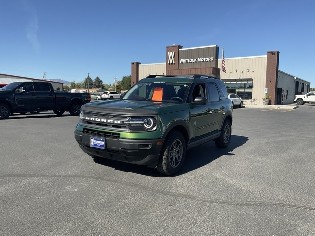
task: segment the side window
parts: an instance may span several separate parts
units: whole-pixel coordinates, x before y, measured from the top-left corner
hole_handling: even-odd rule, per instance
[[[33,84],[34,83],[25,83],[20,87],[23,88],[24,91],[27,92],[33,92],[34,91]]]
[[[195,85],[193,90],[191,94],[191,101],[195,101],[193,100],[197,97],[206,97],[206,95],[205,84],[203,83],[199,83]]]
[[[208,92],[209,90],[208,97],[208,101],[210,102],[214,102],[219,101],[219,92],[216,85],[214,84],[216,83],[208,83]]]
[[[50,87],[48,83],[34,83],[34,85],[35,91],[40,92],[48,92],[50,91]]]

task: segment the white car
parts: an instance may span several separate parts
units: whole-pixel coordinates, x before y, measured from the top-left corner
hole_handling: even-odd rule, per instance
[[[101,99],[118,99],[120,98],[120,94],[115,91],[108,91],[104,92],[101,96]]]
[[[232,93],[228,95],[228,98],[232,101],[233,107],[238,107],[242,108],[243,106],[243,102],[241,98],[237,95],[233,93]]]
[[[315,92],[313,91],[306,94],[302,95],[295,95],[295,97],[294,102],[295,102],[299,105],[303,105],[305,103],[315,103]]]

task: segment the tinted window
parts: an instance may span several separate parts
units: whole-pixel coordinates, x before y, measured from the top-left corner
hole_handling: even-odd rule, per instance
[[[21,88],[26,92],[30,92],[34,91],[33,84],[34,83],[23,83],[21,87],[19,88]]]
[[[208,83],[208,92],[209,90],[208,97],[208,101],[212,102],[217,101],[219,101],[219,93],[216,85],[214,84],[216,83]]]
[[[195,98],[198,97],[206,97],[205,86],[205,84],[204,83],[200,83],[195,85],[193,90],[191,94],[191,99],[193,102]]]
[[[50,91],[50,87],[48,83],[34,83],[35,92],[36,91]]]

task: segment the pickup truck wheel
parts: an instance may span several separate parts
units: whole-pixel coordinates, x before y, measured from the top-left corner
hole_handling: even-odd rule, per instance
[[[231,133],[232,127],[231,129],[231,124],[230,120],[225,120],[222,127],[220,137],[216,139],[215,140],[216,146],[222,148],[224,148],[228,146],[230,142],[231,137]]]
[[[299,98],[298,100],[297,98],[297,104],[299,105],[303,105],[304,103],[303,99]]]
[[[0,119],[5,119],[9,118],[9,117],[11,113],[9,106],[5,104],[0,104]]]
[[[69,111],[70,115],[74,116],[78,116],[80,113],[81,105],[79,103],[75,102],[76,103],[73,103],[70,107]]]
[[[186,143],[185,139],[181,133],[176,131],[172,133],[167,137],[166,142],[165,142],[161,152],[161,156],[158,164],[157,169],[160,173],[167,175],[171,175],[176,173],[177,172],[182,168],[186,155]]]
[[[53,110],[54,113],[58,116],[62,116],[65,111],[60,109],[61,110]]]
[[[242,101],[239,105],[239,108],[242,108],[243,107],[243,103]]]

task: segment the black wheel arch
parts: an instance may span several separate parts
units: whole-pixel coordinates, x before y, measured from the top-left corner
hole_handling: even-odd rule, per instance
[[[174,123],[168,127],[165,131],[163,135],[163,139],[166,140],[168,136],[172,133],[176,131],[180,132],[184,136],[186,143],[187,144],[191,136],[188,126],[183,120],[182,122],[178,122]]]
[[[0,100],[0,104],[4,104],[5,105],[9,107],[7,108],[9,108],[11,113],[13,113],[13,109],[14,110],[11,103],[5,100]]]

